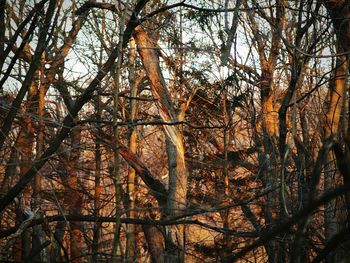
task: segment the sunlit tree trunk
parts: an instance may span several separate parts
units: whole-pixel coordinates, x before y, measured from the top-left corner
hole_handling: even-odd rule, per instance
[[[44,120],[45,94],[47,89],[44,74],[44,70],[45,60],[43,55],[40,72],[40,79],[38,93],[38,106],[37,113],[38,111],[39,120],[37,123],[38,130],[37,132],[36,149],[36,153],[38,157],[43,153],[44,145],[44,129],[45,125]],[[41,209],[41,203],[42,205],[41,197],[42,181],[42,177],[39,172],[34,178],[33,189],[33,193],[32,202],[33,210],[39,209],[39,216],[42,216]],[[33,226],[32,248],[32,252],[40,250],[41,245],[45,243],[45,234],[41,225]],[[48,257],[47,250],[45,247],[38,255],[35,259],[39,262],[48,262]]]
[[[339,124],[341,117],[341,113],[343,109],[346,86],[347,66],[347,62],[343,56],[338,58],[337,59],[334,82],[331,81],[329,89],[329,102],[328,109],[324,123],[325,137],[328,138],[331,136],[337,136],[339,128]],[[325,204],[324,216],[325,230],[325,239],[328,243],[330,239],[340,231],[341,227],[341,221],[338,208],[337,209],[337,199],[335,199]],[[335,159],[332,153],[329,153],[325,167],[324,182],[324,191],[326,192],[332,190],[335,186],[339,184],[340,176],[336,171]],[[328,255],[327,260],[329,262],[334,262],[343,257],[335,250]]]
[[[167,199],[166,216],[169,218],[182,214],[186,206],[188,171],[185,163],[183,137],[181,129],[176,126],[164,125],[166,137],[167,154],[168,158],[169,180],[169,191]],[[134,35],[140,56],[148,77],[150,81],[150,85],[153,95],[157,100],[157,104],[160,115],[164,122],[173,122],[179,120],[164,80],[160,67],[158,51],[142,27],[138,26],[135,30]],[[184,242],[184,225],[175,225],[166,227],[166,240],[165,244],[166,256],[165,260],[169,262],[184,262],[185,240]]]
[[[21,129],[19,133],[18,144],[18,150],[20,154],[20,173],[21,177],[25,175],[30,168],[32,163],[33,155],[34,140],[36,131],[32,115],[37,113],[38,79],[38,72],[36,72],[35,79],[29,89],[26,107],[26,113],[23,117],[23,121]],[[23,196],[19,198],[20,204],[16,212],[17,217],[20,221],[25,220],[26,214],[31,212],[31,207],[31,189],[28,185],[23,192]],[[24,231],[22,235],[22,241],[21,245],[16,243],[15,246],[19,245],[20,246],[15,248],[15,260],[24,260],[29,255],[31,247],[30,234],[28,231]]]
[[[328,138],[332,135],[337,135],[338,130],[344,103],[345,101],[346,83],[348,63],[345,56],[341,56],[337,58],[336,67],[334,71],[334,81],[331,81],[329,89],[329,93],[328,110],[326,114],[325,123],[325,137]]]
[[[348,55],[338,56],[336,62],[336,67],[334,70],[334,81],[330,81],[328,108],[324,122],[325,137],[335,136],[335,139],[338,139],[339,125],[345,101],[346,90],[349,62]],[[335,0],[325,0],[324,3],[329,14],[330,14],[336,35],[336,49],[338,53],[347,52],[350,50],[350,22],[346,18],[350,16],[350,5],[349,1]],[[325,225],[325,238],[327,242],[343,228],[343,224],[339,214],[339,208],[337,208],[337,201],[336,199],[329,202],[325,205],[324,219]],[[329,164],[324,168],[326,169],[324,181],[324,191],[328,191],[334,188],[334,186],[338,184],[340,177],[338,173],[334,172],[336,167],[333,154],[329,154],[328,158]],[[341,250],[334,250],[327,256],[327,262],[334,262],[340,260],[343,256]]]
[[[135,46],[135,40],[131,39],[129,43],[130,45],[129,63],[130,67],[129,74],[129,79],[131,90],[130,94],[131,98],[130,103],[130,122],[134,121],[137,115],[137,102],[135,99],[138,93],[138,86],[141,80],[136,78],[135,69],[135,55],[136,51]],[[131,167],[129,167],[127,182],[127,191],[128,203],[127,212],[129,218],[136,218],[135,203],[136,194],[135,190],[136,174],[135,170]],[[136,245],[136,226],[133,224],[128,224],[127,227],[127,233],[126,256],[128,262],[135,262],[137,256]],[[130,128],[129,148],[132,153],[136,154],[137,148],[137,131],[135,127]]]
[[[272,189],[277,189],[279,180],[278,161],[279,157],[277,153],[278,151],[277,143],[278,133],[278,114],[274,104],[274,91],[273,87],[274,81],[274,73],[282,44],[281,36],[284,24],[285,4],[285,0],[275,0],[275,14],[271,14],[270,21],[274,21],[274,26],[271,27],[271,46],[268,51],[268,56],[266,49],[266,44],[261,34],[253,13],[248,13],[254,36],[256,39],[256,45],[261,67],[261,73],[259,82],[262,110],[262,123],[261,140],[262,146],[259,150],[259,165],[261,168],[262,183],[264,187]],[[279,192],[275,190],[267,194],[267,199],[263,209],[265,224],[269,228],[274,221],[279,219],[280,215],[280,203]],[[282,243],[277,240],[271,240],[265,247],[268,257],[269,263],[275,263],[284,261],[283,248]],[[244,3],[246,7],[248,5]]]

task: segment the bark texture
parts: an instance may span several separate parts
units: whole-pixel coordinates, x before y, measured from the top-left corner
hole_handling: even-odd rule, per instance
[[[164,125],[167,141],[168,166],[169,172],[169,189],[167,198],[166,215],[169,218],[182,214],[186,206],[188,172],[185,161],[184,152],[183,135],[181,129],[177,126]],[[160,67],[159,60],[159,51],[156,46],[151,40],[143,28],[139,25],[135,30],[134,35],[138,50],[140,56],[145,70],[150,83],[151,90],[157,102],[158,109],[161,117],[164,122],[174,122],[179,120],[169,93],[166,86]],[[166,244],[165,248],[167,253],[166,260],[169,262],[183,262],[185,245],[184,229],[183,225],[166,227]]]

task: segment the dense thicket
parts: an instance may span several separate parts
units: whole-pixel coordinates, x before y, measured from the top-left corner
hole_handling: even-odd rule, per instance
[[[326,262],[348,262],[350,245],[350,129],[349,98],[350,2],[341,0],[311,0],[159,1],[86,1],[44,0],[38,1],[0,0],[0,262],[9,262]]]

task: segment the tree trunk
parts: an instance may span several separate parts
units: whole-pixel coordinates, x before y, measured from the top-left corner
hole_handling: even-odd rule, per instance
[[[169,190],[167,200],[166,217],[170,218],[176,216],[181,215],[186,207],[187,184],[188,172],[185,161],[184,154],[183,136],[180,127],[169,125],[163,125],[165,132],[168,158],[169,180]],[[150,82],[151,91],[156,99],[159,112],[161,117],[164,122],[173,122],[178,120],[170,95],[166,87],[165,81],[162,75],[159,63],[159,52],[142,27],[138,26],[135,30],[134,36],[142,62]],[[166,226],[166,243],[165,247],[166,253],[165,261],[169,262],[184,262],[184,252],[185,248],[184,233],[184,225]]]
[[[164,242],[163,235],[159,229],[157,227],[148,225],[143,225],[142,228],[148,245],[148,249],[150,254],[152,263],[164,263],[165,261],[164,248]]]
[[[138,86],[140,83],[141,79],[135,79],[135,40],[131,38],[130,43],[130,49],[129,62],[130,66],[129,75],[129,80],[131,88],[130,97],[131,95],[130,106],[130,122],[134,121],[137,115],[137,101],[132,98],[136,98],[138,93]],[[136,218],[137,214],[135,210],[135,203],[136,193],[135,188],[136,176],[136,171],[131,167],[129,167],[127,182],[127,194],[128,202],[127,209],[128,213],[127,214],[129,218]],[[133,224],[127,224],[127,231],[126,252],[127,262],[131,263],[136,261],[137,257],[136,240],[135,236],[136,234],[136,226]],[[138,141],[136,127],[130,128],[129,147],[130,151],[134,154],[136,154],[137,148],[137,139]]]
[[[41,64],[40,75],[40,82],[38,90],[38,107],[37,111],[39,116],[39,120],[37,123],[38,130],[37,131],[37,136],[36,151],[38,157],[43,153],[44,146],[44,128],[45,126],[43,118],[44,116],[45,98],[46,88],[45,83],[44,70],[45,60],[43,55]],[[41,175],[39,172],[34,176],[33,191],[32,206],[34,211],[39,208],[38,216],[42,216],[41,207],[41,192],[42,184],[41,179]],[[41,249],[42,244],[44,244],[45,240],[45,233],[41,224],[33,227],[32,244],[32,250],[31,254]],[[47,249],[46,247],[40,251],[34,260],[37,262],[48,262],[49,258],[48,259]]]
[[[37,79],[38,75],[36,71],[35,77],[36,79],[29,88],[26,108],[25,108],[28,115],[24,117],[23,125],[19,133],[18,144],[18,150],[20,154],[20,172],[22,178],[28,171],[30,169],[33,157],[33,151],[35,130],[33,121],[31,118],[31,114],[34,114],[38,111],[36,110],[38,101],[37,100]],[[22,233],[22,239],[21,244],[15,244],[16,248],[15,249],[15,260],[24,260],[29,255],[31,247],[30,234],[27,230]],[[23,191],[23,195],[20,199],[20,204],[16,213],[19,221],[25,220],[25,214],[31,211],[31,206],[30,202],[31,198],[30,187],[27,186]]]
[[[337,135],[339,128],[339,123],[341,118],[341,114],[345,100],[346,87],[346,83],[348,72],[348,67],[349,65],[348,56],[337,56],[336,66],[334,73],[335,81],[330,83],[329,96],[330,96],[327,114],[326,115],[324,127],[325,135],[326,139],[333,135]],[[331,18],[336,34],[337,41],[336,48],[338,53],[346,52],[349,51],[350,45],[350,23],[348,19],[346,19],[350,14],[350,5],[349,1],[342,1],[338,0],[332,1],[325,0],[324,3]],[[325,205],[324,221],[325,223],[325,238],[327,243],[335,235],[338,233],[340,225],[343,225],[340,218],[339,213],[337,213],[336,200],[333,200]],[[325,167],[326,171],[324,181],[324,191],[326,192],[333,188],[337,181],[334,177],[338,178],[338,174],[333,174],[329,168],[335,168],[333,163],[331,163]],[[334,262],[340,260],[342,257],[340,250],[335,250],[327,256],[327,262]],[[333,156],[329,154],[329,160],[333,160]]]
[[[347,62],[345,56],[337,57],[337,65],[335,71],[335,77],[334,84],[332,81],[330,84],[329,97],[330,95],[329,103],[324,125],[325,137],[328,138],[333,135],[337,135],[345,98],[347,69]],[[325,204],[324,218],[325,230],[325,241],[328,242],[338,233],[341,225],[342,225],[340,215],[337,206],[337,201],[341,199],[337,198]],[[335,172],[336,168],[333,155],[329,152],[328,157],[328,163],[325,167],[324,182],[324,191],[327,192],[333,189],[339,182],[339,174]],[[334,262],[340,260],[342,257],[339,250],[333,250],[327,257],[327,262]]]
[[[64,179],[65,193],[65,204],[68,209],[68,213],[71,215],[80,215],[82,210],[83,202],[83,192],[79,183],[78,168],[77,166],[79,161],[80,155],[80,147],[81,131],[79,127],[75,127],[72,131],[70,137],[70,156],[66,156],[63,160],[63,165],[68,177]],[[74,263],[78,263],[83,262],[84,247],[83,228],[81,222],[69,222],[70,238],[70,251],[71,261]]]
[[[102,190],[101,179],[101,167],[102,163],[101,154],[101,144],[100,140],[102,135],[101,134],[101,127],[100,123],[97,123],[97,135],[95,138],[95,183],[94,187],[95,192],[94,199],[94,213],[95,217],[100,217],[101,199]],[[99,243],[101,228],[101,223],[95,222],[93,230],[93,239],[91,248],[92,252],[92,259],[94,263],[98,262],[98,258],[97,256],[99,247]],[[101,119],[101,100],[98,95],[97,102],[97,109],[96,118],[99,122]]]

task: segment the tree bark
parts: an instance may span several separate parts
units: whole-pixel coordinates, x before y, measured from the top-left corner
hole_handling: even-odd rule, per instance
[[[152,263],[164,263],[165,261],[164,248],[164,242],[163,235],[159,229],[155,226],[143,225],[142,228],[148,245],[148,249],[151,256],[151,259]]]
[[[138,215],[135,210],[135,203],[136,193],[135,188],[136,176],[136,172],[131,166],[129,169],[127,181],[127,189],[128,205],[127,209],[129,218],[134,218]],[[130,41],[130,48],[129,63],[130,67],[129,74],[130,74],[129,79],[131,90],[130,94],[131,98],[136,98],[138,93],[138,86],[141,80],[140,78],[136,79],[135,72],[135,57],[136,53],[135,46],[135,40],[132,38]],[[130,223],[127,227],[127,231],[126,252],[127,262],[131,263],[136,261],[137,256],[136,231],[136,226]],[[136,127],[130,128],[129,147],[130,151],[135,155],[137,151],[137,142],[138,138],[137,134]],[[130,99],[130,122],[134,121],[137,115],[137,101],[134,99]]]
[[[79,183],[79,177],[78,173],[79,169],[77,166],[81,153],[80,146],[81,134],[81,130],[79,127],[75,127],[71,132],[70,141],[70,149],[69,156],[60,156],[63,163],[63,166],[68,177],[63,179],[63,183],[65,187],[65,204],[70,214],[75,215],[81,215],[82,208],[83,204],[83,192]],[[69,222],[70,246],[70,253],[71,261],[75,263],[83,262],[84,258],[83,257],[85,249],[82,224],[81,222]]]
[[[330,82],[329,93],[329,103],[324,125],[325,137],[328,138],[331,136],[338,136],[339,126],[341,115],[345,101],[346,89],[346,84],[349,68],[349,59],[348,55],[342,55],[337,57],[336,66],[334,70],[334,82]],[[347,52],[350,50],[350,22],[348,18],[350,14],[350,5],[349,1],[337,0],[327,0],[323,1],[332,20],[332,22],[336,35],[336,49],[338,53]],[[335,199],[325,205],[324,222],[325,220],[325,236],[326,242],[331,241],[333,237],[338,234],[338,229],[342,227],[343,223],[337,210]],[[324,186],[324,191],[326,192],[333,188],[339,180],[339,175],[331,172],[325,173]],[[326,262],[334,262],[343,258],[342,252],[338,249],[328,254],[326,258]],[[333,156],[329,153],[329,160],[334,160]],[[335,166],[332,162],[331,164],[335,169]],[[329,169],[333,167],[325,167]]]
[[[274,73],[282,44],[281,34],[283,29],[285,12],[285,0],[276,0],[274,13],[268,18],[265,12],[266,19],[273,23],[271,27],[271,46],[269,47],[268,56],[266,52],[267,47],[260,30],[254,17],[254,13],[248,13],[248,17],[252,28],[253,34],[256,39],[256,45],[261,67],[261,73],[259,82],[260,96],[262,108],[261,112],[262,116],[262,132],[258,139],[262,141],[262,147],[258,150],[259,160],[259,165],[261,168],[261,179],[264,187],[273,189],[277,189],[278,185],[278,163],[279,157],[277,153],[278,121],[278,114],[274,104],[274,91],[273,87],[274,81]],[[280,217],[280,197],[278,191],[273,191],[267,194],[266,204],[263,210],[266,225],[268,229],[272,223]],[[277,240],[272,240],[264,245],[268,256],[269,263],[281,262],[285,261],[283,253],[284,249],[282,243]],[[246,3],[244,3],[247,8],[248,6]]]
[[[179,127],[175,126],[165,125],[164,128],[166,136],[167,153],[168,157],[169,181],[169,190],[167,200],[166,217],[170,218],[182,214],[186,206],[188,172],[185,161],[184,155],[183,134]],[[143,65],[149,79],[152,93],[157,100],[157,104],[160,115],[164,122],[173,122],[178,120],[170,95],[166,87],[165,81],[162,74],[159,63],[159,51],[150,39],[144,29],[139,25],[135,30],[134,36]],[[166,261],[171,262],[183,262],[185,246],[184,237],[184,225],[178,225],[176,226],[170,226],[166,228],[166,242],[165,249],[167,254]]]

